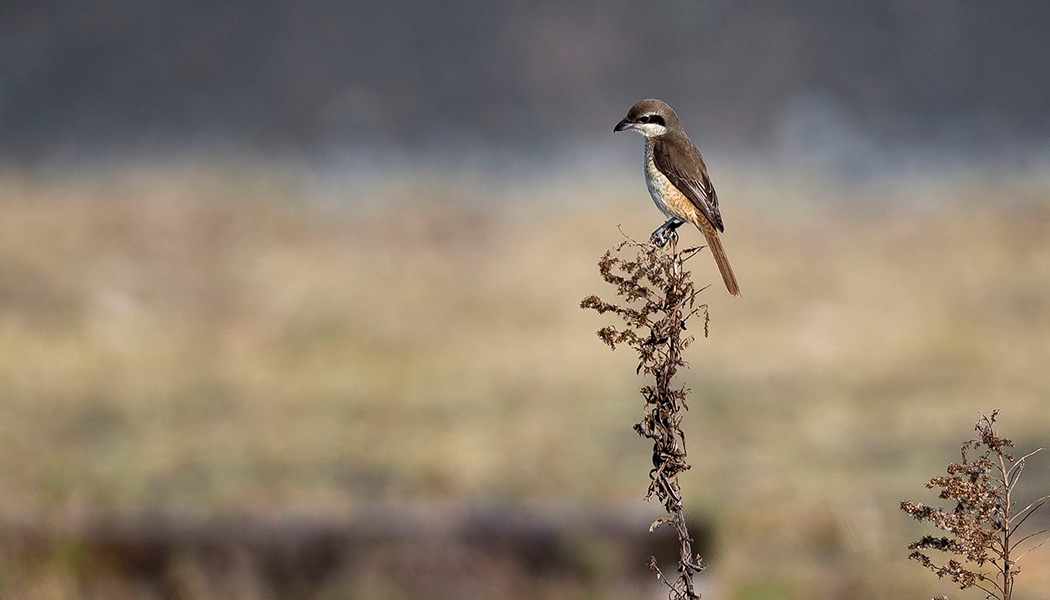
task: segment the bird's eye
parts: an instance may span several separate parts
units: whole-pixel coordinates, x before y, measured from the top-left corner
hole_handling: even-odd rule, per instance
[[[661,126],[665,126],[665,121],[661,116],[657,115],[651,115],[649,118],[649,122]]]
[[[650,115],[643,115],[637,120],[641,123],[649,123],[650,121]]]

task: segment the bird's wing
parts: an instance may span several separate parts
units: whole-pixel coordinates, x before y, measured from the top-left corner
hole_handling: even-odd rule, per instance
[[[667,177],[669,181],[687,197],[718,231],[724,231],[724,226],[719,212],[717,195],[708,175],[706,167],[699,152],[688,138],[683,137],[673,141],[659,140],[654,143],[654,161],[657,169]]]

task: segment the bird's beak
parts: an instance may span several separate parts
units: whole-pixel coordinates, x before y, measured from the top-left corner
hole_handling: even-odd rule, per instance
[[[613,132],[618,132],[634,128],[633,124],[629,122],[626,118],[622,119],[614,128]]]

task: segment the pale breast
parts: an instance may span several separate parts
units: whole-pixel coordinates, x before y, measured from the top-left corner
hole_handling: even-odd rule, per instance
[[[647,141],[645,148],[645,160],[646,182],[652,198],[658,209],[668,218],[677,218],[693,223],[697,223],[697,211],[690,201],[656,167],[654,158],[652,142]]]

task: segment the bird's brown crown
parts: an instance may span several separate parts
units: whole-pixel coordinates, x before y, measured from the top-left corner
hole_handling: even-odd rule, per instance
[[[659,99],[651,98],[639,101],[630,108],[625,119],[628,123],[653,123],[665,126],[669,129],[679,129],[681,126],[677,115],[673,109],[666,103]]]

